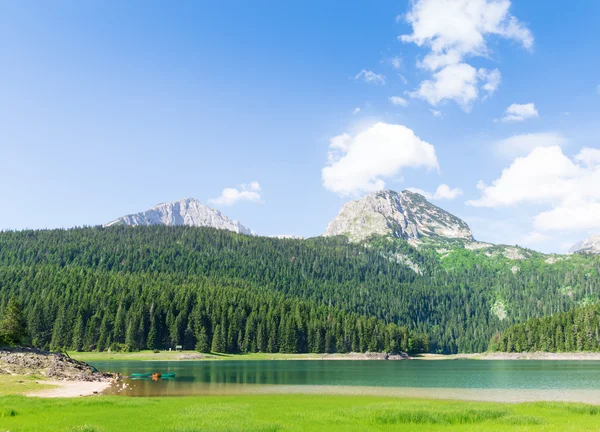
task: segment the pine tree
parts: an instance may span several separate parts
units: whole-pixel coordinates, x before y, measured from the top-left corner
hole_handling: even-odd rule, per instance
[[[27,329],[21,306],[18,300],[13,296],[9,301],[9,302],[0,321],[0,343],[5,343],[9,345],[18,345],[22,344],[27,336]]]
[[[147,348],[152,350],[159,349],[159,338],[157,326],[157,320],[154,314],[152,314],[150,320],[150,327],[147,338],[147,345],[146,343]]]
[[[83,314],[79,313],[73,332],[72,348],[76,351],[82,351],[84,342],[85,326]]]
[[[204,353],[208,353],[210,350],[210,346],[208,336],[206,330],[204,326],[200,326],[197,336],[196,335],[197,340],[195,349],[199,352]]]

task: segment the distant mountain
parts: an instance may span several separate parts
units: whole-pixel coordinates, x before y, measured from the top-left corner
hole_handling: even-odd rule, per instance
[[[106,227],[117,225],[129,225],[133,226],[146,225],[163,225],[167,226],[182,225],[201,227],[211,227],[249,235],[253,232],[236,220],[231,219],[217,210],[203,205],[199,200],[192,198],[187,198],[176,201],[159,204],[145,211],[139,213],[123,216],[115,220],[104,225]]]
[[[571,253],[581,253],[600,254],[600,235],[594,235],[583,241],[581,241],[572,246],[569,251]]]
[[[388,190],[368,194],[360,199],[351,201],[343,205],[338,215],[329,224],[323,236],[346,235],[351,241],[360,241],[374,234],[379,235],[388,235],[409,240],[416,240],[422,237],[440,237],[473,241],[472,231],[464,221],[427,201],[422,195],[406,190],[400,193]]]

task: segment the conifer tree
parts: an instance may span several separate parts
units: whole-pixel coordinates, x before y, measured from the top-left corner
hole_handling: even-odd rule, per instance
[[[20,345],[24,342],[27,335],[27,329],[21,306],[17,298],[13,296],[9,301],[0,320],[0,343],[5,343],[12,346],[16,345]]]

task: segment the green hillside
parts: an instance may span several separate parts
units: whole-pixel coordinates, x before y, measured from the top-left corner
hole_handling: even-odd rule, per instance
[[[126,348],[160,348],[177,345],[227,352],[326,352],[396,350],[446,352],[485,351],[493,334],[531,318],[554,314],[598,298],[600,258],[576,256],[554,258],[522,249],[517,259],[502,246],[473,250],[465,249],[463,243],[431,241],[416,249],[403,240],[380,237],[355,245],[340,237],[299,240],[247,236],[208,228],[150,226],[146,227],[119,226],[108,228],[86,228],[0,233],[0,313],[14,295],[24,307],[33,343],[41,347],[87,349]]]
[[[493,336],[489,346],[490,351],[513,352],[535,351],[554,352],[600,351],[600,305],[596,304],[576,308],[550,316],[532,319],[520,324],[515,325]]]

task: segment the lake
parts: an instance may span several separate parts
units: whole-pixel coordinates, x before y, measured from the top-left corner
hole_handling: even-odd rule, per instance
[[[203,395],[216,394],[263,393],[303,393],[370,394],[461,399],[505,401],[560,400],[600,403],[600,361],[470,360],[403,361],[288,360],[236,361],[99,361],[90,363],[100,370],[120,373],[127,376],[133,373],[175,372],[176,378],[168,380],[126,379],[109,389],[107,393],[131,396]]]

